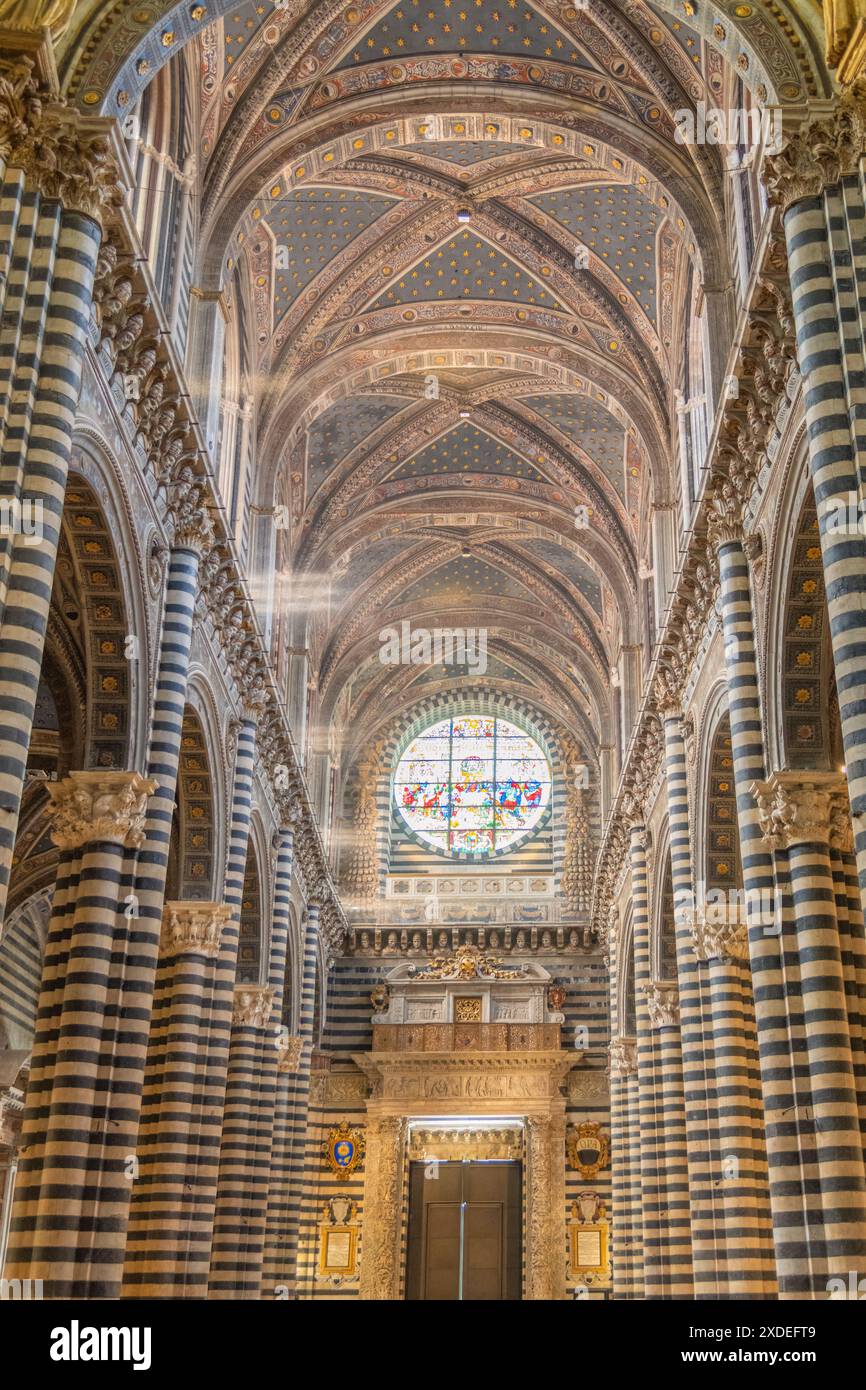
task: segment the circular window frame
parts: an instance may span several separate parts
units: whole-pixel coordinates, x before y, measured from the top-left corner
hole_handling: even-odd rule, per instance
[[[404,734],[397,747],[389,779],[389,799],[393,824],[406,839],[446,863],[461,864],[488,864],[501,861],[512,855],[548,827],[553,811],[554,763],[545,739],[539,730],[527,727],[520,718],[511,713],[507,714],[463,708],[441,713],[438,717],[425,720],[420,727]],[[430,728],[446,719],[453,721],[462,718],[483,718],[511,724],[535,742],[547,763],[550,779],[550,794],[548,802],[535,824],[518,837],[508,846],[491,852],[439,849],[430,843],[409,826],[396,802],[395,791],[396,773],[406,749],[417,738],[421,737]]]

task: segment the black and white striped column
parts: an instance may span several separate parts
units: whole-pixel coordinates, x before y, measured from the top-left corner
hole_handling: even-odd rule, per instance
[[[656,1102],[656,1134],[660,1169],[659,1188],[664,1295],[668,1299],[691,1299],[694,1295],[692,1262],[688,1164],[686,1146],[686,1117],[682,1051],[677,986],[671,982],[651,982],[645,989],[650,1028],[655,1032]]]
[[[831,808],[834,800],[845,796],[844,776],[829,772],[778,772],[753,787],[766,845],[775,851],[780,870],[786,865],[793,915],[793,931],[799,967],[797,985],[788,980],[786,1002],[791,1013],[802,1017],[804,1062],[807,1067],[811,1141],[814,1146],[820,1203],[811,1209],[810,1238],[815,1255],[811,1269],[813,1293],[827,1292],[827,1279],[855,1273],[855,1283],[866,1276],[866,1175],[845,979],[836,909],[836,895],[830,856]]]
[[[664,1224],[665,1201],[661,1126],[662,1122],[658,1041],[651,1025],[646,990],[652,984],[647,854],[648,832],[640,820],[630,827],[630,853],[636,1023],[637,1081],[639,1116],[638,1131],[640,1150],[640,1199],[642,1214],[643,1249],[643,1284],[645,1298],[661,1298],[665,1296],[665,1268],[666,1262]]]
[[[809,1119],[804,1064],[797,1061],[802,1035],[789,1009],[788,995],[798,969],[795,945],[786,926],[783,897],[776,890],[773,860],[766,844],[752,790],[753,783],[766,776],[749,569],[743,543],[741,502],[732,484],[725,481],[713,494],[709,537],[717,549],[720,573],[720,595],[739,836],[761,1079],[776,1268],[781,1299],[807,1295],[815,1285],[811,1272],[814,1253],[808,1236],[811,1220],[820,1220],[819,1201],[807,1174],[809,1137],[802,1132]]]
[[[630,1133],[628,1082],[637,1076],[637,1058],[633,1040],[618,1036],[610,1042],[611,1123],[612,1251],[613,1295],[615,1299],[628,1299],[641,1296],[642,1288],[637,1287],[633,1275],[636,1251],[642,1243],[641,1215],[635,1201],[639,1191],[639,1164],[635,1182],[632,1177],[632,1137]],[[638,1152],[639,1136],[634,1136],[635,1158]]]
[[[307,1136],[310,1098],[311,1060],[314,1043],[315,1002],[320,929],[319,925],[320,905],[311,901],[307,906],[304,934],[299,1022],[300,1054],[297,1070],[286,1074],[290,1084],[291,1113],[290,1132],[290,1155],[288,1163],[288,1206],[286,1214],[285,1261],[289,1298],[297,1296],[297,1265],[305,1176],[307,1169]]]
[[[61,901],[52,916],[46,946],[6,1270],[7,1277],[43,1279],[45,1296],[52,1299],[118,1298],[120,1290],[128,1214],[136,1168],[136,1149],[159,937],[133,914],[134,852],[143,839],[147,797],[155,785],[133,772],[76,772],[48,788],[54,804],[54,839],[63,852]]]

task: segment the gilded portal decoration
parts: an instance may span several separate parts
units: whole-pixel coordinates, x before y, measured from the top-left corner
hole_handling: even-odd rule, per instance
[[[520,967],[505,965],[502,957],[490,955],[471,945],[464,945],[450,956],[434,958],[425,968],[410,967],[410,977],[417,980],[511,979],[525,979],[525,973]]]
[[[329,1167],[337,1178],[345,1178],[354,1172],[364,1158],[365,1142],[363,1134],[344,1121],[331,1130],[323,1146],[323,1150]]]
[[[586,1180],[592,1180],[607,1165],[609,1150],[609,1141],[597,1123],[585,1123],[571,1127],[567,1144],[568,1161],[571,1168],[576,1171]]]

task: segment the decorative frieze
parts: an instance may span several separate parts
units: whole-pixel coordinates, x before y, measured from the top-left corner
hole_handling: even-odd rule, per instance
[[[148,797],[156,790],[156,783],[135,772],[74,771],[60,782],[46,784],[52,806],[52,840],[62,850],[72,850],[94,842],[117,843],[126,848],[138,848],[143,842]]]
[[[166,955],[185,953],[196,953],[214,957],[219,954],[223,925],[231,918],[232,910],[228,905],[213,902],[167,901],[164,907],[161,940],[162,951]]]

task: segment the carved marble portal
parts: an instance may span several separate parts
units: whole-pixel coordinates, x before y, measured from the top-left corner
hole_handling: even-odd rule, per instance
[[[556,1049],[521,1052],[485,1052],[480,1054],[387,1052],[358,1054],[353,1058],[371,1082],[368,1116],[360,1286],[361,1298],[377,1300],[402,1298],[402,1218],[410,1154],[418,1157],[418,1129],[439,1130],[439,1143],[423,1156],[444,1156],[475,1125],[480,1136],[486,1116],[503,1120],[496,1134],[513,1127],[522,1130],[521,1156],[524,1168],[525,1238],[525,1299],[565,1299],[566,1241],[564,1079],[581,1056]],[[448,1116],[447,1127],[435,1121]]]

